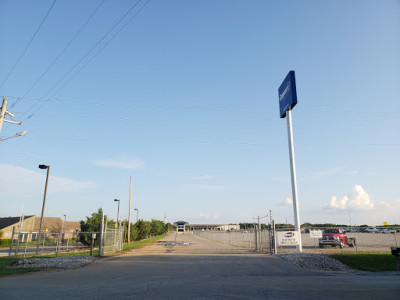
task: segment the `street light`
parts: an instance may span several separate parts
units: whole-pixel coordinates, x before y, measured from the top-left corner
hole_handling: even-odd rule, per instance
[[[64,227],[64,223],[66,220],[66,216],[64,213],[63,217],[64,215],[64,220],[62,220],[62,226],[61,233],[63,233]]]
[[[45,186],[43,202],[42,207],[41,216],[40,220],[38,236],[37,241],[37,246],[36,253],[37,255],[39,251],[40,239],[40,235],[42,227],[43,218],[45,206],[46,197],[47,193],[48,180],[49,176],[50,166],[46,165],[39,165],[39,168],[42,169],[47,169],[47,173]]]
[[[138,223],[138,217],[139,209],[135,208],[134,210],[136,210],[137,220]]]
[[[22,136],[24,136],[27,132],[28,131],[23,131],[19,133],[17,133],[13,136],[8,137],[0,139],[0,141],[3,141],[8,139],[17,137]]]
[[[118,202],[118,206],[117,221],[117,225],[119,221],[119,212],[120,204],[120,200],[116,199],[114,199],[114,202]]]

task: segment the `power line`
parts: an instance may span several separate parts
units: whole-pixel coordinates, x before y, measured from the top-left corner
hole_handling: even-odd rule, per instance
[[[24,94],[22,97],[18,98],[16,102],[14,102],[11,106],[11,108],[15,106],[20,100],[25,98],[26,95],[30,93],[30,92],[40,81],[48,72],[61,57],[75,40],[80,34],[86,26],[98,11],[103,4],[104,4],[105,0],[102,0],[101,2],[95,9],[88,18],[82,25],[80,28],[73,37],[66,45],[58,55],[50,64],[46,69],[40,76],[33,84]]]
[[[80,64],[89,56],[91,52],[93,52],[110,33],[129,15],[136,7],[142,0],[138,0],[137,2],[130,7],[127,11],[109,30],[90,48],[72,67],[53,85],[41,98],[41,100],[44,98],[56,87]],[[45,105],[48,102],[44,102],[39,108],[34,111],[36,111]],[[36,103],[30,107],[28,111],[33,109],[36,105]],[[34,113],[32,113],[29,117],[25,118],[28,119],[32,117]]]
[[[276,114],[276,110],[268,109],[264,107],[250,109],[248,108],[233,108],[225,106],[216,107],[208,106],[192,105],[170,104],[165,103],[159,104],[147,104],[131,102],[123,104],[119,103],[120,106],[142,109],[151,109],[174,110],[193,110],[215,112],[242,113],[259,113],[266,114],[264,113]],[[392,111],[388,112],[384,111],[368,110],[357,111],[355,110],[334,110],[323,110],[322,113],[327,113],[335,116],[344,117],[348,117],[349,114],[364,114],[369,116],[367,117],[375,116],[379,117],[382,115],[399,115],[400,111]],[[38,97],[34,98],[26,97],[22,97],[7,95],[7,99],[24,99],[29,101],[44,102],[52,102],[81,103],[97,105],[108,105],[107,101],[94,101],[76,100],[56,98],[52,98],[42,99]],[[316,115],[322,114],[320,109],[313,109],[308,111],[309,114]],[[311,124],[304,124],[304,122],[298,121],[294,126],[308,126]],[[327,125],[327,122],[322,123]],[[26,111],[22,113],[28,113]],[[336,124],[332,126],[337,126]]]
[[[151,0],[148,0],[124,25],[111,37],[111,39],[106,42],[101,49],[94,54],[75,74],[70,77],[68,81],[51,96],[53,97],[61,91],[65,86],[69,84],[69,82],[79,74],[95,57],[102,52],[121,31],[138,15]],[[45,103],[41,105],[45,105]],[[40,108],[41,107],[37,108],[40,109]]]
[[[42,20],[38,27],[26,46],[13,66],[0,86],[0,88],[2,88],[22,58],[26,52],[28,48],[32,42],[42,26],[45,21],[53,8],[57,0],[54,0],[54,1],[47,12],[45,16]]]

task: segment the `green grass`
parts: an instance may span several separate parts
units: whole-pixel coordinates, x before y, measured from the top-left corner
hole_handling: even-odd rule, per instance
[[[165,234],[163,235],[157,236],[149,239],[138,241],[128,244],[125,244],[123,247],[123,251],[125,251],[137,248],[151,242],[157,241],[167,236],[169,234]]]
[[[329,256],[340,261],[344,264],[353,269],[357,270],[377,272],[380,271],[397,271],[397,265],[395,257],[389,253],[369,252],[363,253],[353,253],[333,254]]]
[[[10,258],[6,257],[0,257],[0,276],[5,275],[21,274],[38,270],[34,268],[8,268],[11,266],[22,257],[14,257]],[[139,241],[131,242],[133,243],[123,245],[123,251],[125,251],[137,248],[149,243],[159,240],[163,238],[169,234],[165,234],[163,235],[154,237],[149,239]],[[75,252],[59,253],[58,256],[59,257],[73,256],[90,255],[90,251],[85,251],[81,252]],[[53,258],[57,256],[54,254],[50,254],[46,255],[42,255],[38,256],[34,255],[29,257]],[[93,256],[98,256],[99,252],[98,249],[93,249]]]
[[[4,257],[0,257],[0,276],[17,274],[21,274],[29,272],[37,271],[36,269],[32,268],[8,268],[11,266],[17,261],[18,261],[18,258],[12,258]]]

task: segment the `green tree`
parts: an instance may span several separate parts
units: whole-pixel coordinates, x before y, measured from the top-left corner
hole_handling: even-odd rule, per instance
[[[138,235],[137,240],[142,240],[148,238],[150,234],[151,230],[151,223],[147,221],[139,220],[138,220],[135,225],[136,229],[137,227]]]
[[[101,227],[101,220],[103,212],[102,208],[99,208],[97,212],[93,213],[92,213],[91,217],[85,217],[88,219],[85,221],[81,220],[80,222],[81,232],[79,235],[79,239],[83,244],[88,246],[91,245],[91,233],[97,233],[96,238],[94,241],[94,246],[98,246],[99,242]],[[106,222],[107,220],[107,216],[104,216],[104,222]],[[110,221],[112,221],[112,224],[115,224],[115,222],[111,220],[108,222],[110,225]]]
[[[131,222],[130,231],[130,240],[131,242],[137,240],[138,236],[138,231],[136,226],[132,223]],[[124,243],[127,243],[128,239],[128,220],[124,220],[123,222],[122,220],[122,226],[124,230]]]
[[[153,236],[155,236],[163,234],[166,232],[166,227],[164,223],[162,221],[153,219],[151,222],[151,229],[150,234]]]

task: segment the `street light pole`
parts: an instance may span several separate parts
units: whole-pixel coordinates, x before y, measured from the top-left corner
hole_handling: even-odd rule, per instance
[[[61,244],[64,240],[65,235],[64,232],[64,224],[66,220],[66,216],[64,213],[63,217],[64,215],[64,220],[62,220],[62,224],[61,235]]]
[[[114,199],[114,202],[118,202],[118,206],[117,221],[117,225],[119,221],[119,212],[120,204],[120,200],[116,199]]]
[[[64,227],[64,223],[66,220],[66,215],[62,215],[64,216],[64,220],[62,220],[62,226],[61,233],[63,233]]]
[[[47,169],[46,181],[45,186],[43,202],[42,207],[41,216],[40,221],[38,234],[37,241],[37,246],[36,253],[37,255],[39,251],[40,241],[40,235],[42,227],[43,218],[45,206],[47,192],[48,182],[50,167],[51,166],[45,165],[39,165],[39,168],[42,169]]]
[[[134,210],[136,210],[136,222],[138,222],[138,217],[139,209],[135,208]]]

